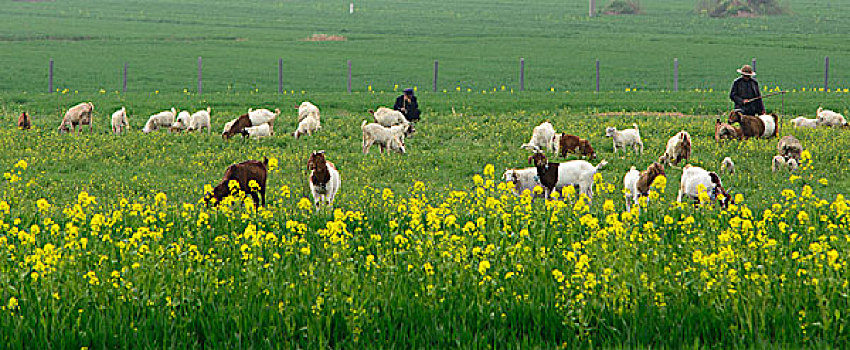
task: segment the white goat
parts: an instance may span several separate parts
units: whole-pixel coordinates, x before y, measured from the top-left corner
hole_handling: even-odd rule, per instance
[[[718,196],[722,194],[724,198],[720,203],[724,208],[731,202],[731,198],[723,187],[720,177],[714,172],[710,172],[702,168],[689,165],[685,165],[681,179],[680,188],[678,194],[677,201],[681,203],[685,196],[694,200],[699,199],[699,189],[701,184],[711,200],[716,200]]]
[[[91,133],[93,126],[93,104],[90,102],[83,102],[69,109],[66,112],[58,128],[59,132],[75,132],[78,125],[82,131],[82,125],[89,125],[90,129],[89,130]]]
[[[401,126],[397,126],[390,128],[385,127],[377,123],[369,123],[365,120],[361,123],[362,137],[362,152],[368,155],[369,148],[374,144],[378,144],[382,153],[388,148],[391,150],[404,154],[406,151],[403,140],[405,129]]]
[[[596,167],[584,160],[574,160],[562,163],[549,163],[543,153],[537,152],[529,158],[529,162],[535,165],[539,181],[544,188],[545,196],[548,200],[553,190],[570,185],[578,187],[578,193],[588,196],[588,201],[592,200],[593,194],[593,178],[596,173],[608,163],[603,159]]]
[[[548,122],[544,122],[534,128],[532,136],[529,142],[521,145],[521,148],[532,150],[538,149],[543,151],[556,152],[557,146],[555,138],[555,130],[552,124]]]
[[[666,145],[666,150],[661,159],[669,165],[678,165],[680,161],[685,160],[690,158],[691,148],[692,147],[690,134],[683,130],[669,139]]]
[[[733,174],[735,171],[735,165],[731,158],[730,157],[726,157],[722,160],[721,165],[721,173]]]
[[[543,197],[543,190],[539,194],[535,194],[534,190],[537,186],[542,190],[543,188],[538,179],[537,174],[537,170],[534,166],[529,168],[517,169],[506,169],[502,177],[505,182],[510,182],[514,184],[514,188],[513,191],[515,195],[522,195],[526,190],[530,191],[531,197]]]
[[[318,115],[309,114],[304,118],[299,120],[299,124],[297,128],[293,133],[293,135],[296,139],[303,135],[313,136],[311,134],[321,129],[321,124]]]
[[[273,135],[274,122],[276,118],[280,113],[280,109],[277,109],[273,112],[267,109],[249,109],[248,116],[251,121],[252,126],[259,126],[263,124],[268,123]]]
[[[408,123],[408,121],[401,112],[385,107],[381,107],[374,111],[368,111],[373,114],[375,121],[379,124],[386,127],[390,127],[394,125],[400,125],[398,124]]]
[[[844,116],[838,113],[831,110],[826,110],[820,107],[819,107],[817,111],[817,117],[818,125],[837,127],[844,126],[848,124]]]
[[[305,118],[309,116],[313,116],[320,121],[320,112],[317,106],[308,101],[304,101],[299,105],[295,107],[298,109],[298,121],[301,122]]]
[[[628,129],[619,131],[614,127],[610,127],[606,128],[606,137],[612,137],[614,152],[615,154],[619,148],[623,148],[631,146],[637,152],[639,148],[641,155],[644,149],[639,130],[638,125],[634,123],[634,129]]]
[[[113,133],[119,134],[125,131],[125,128],[129,130],[129,124],[126,112],[126,108],[122,106],[122,108],[113,113],[111,117],[111,124]]]
[[[200,131],[204,128],[206,128],[208,133],[212,132],[211,131],[211,115],[210,117],[211,108],[209,107],[204,110],[200,110],[192,114],[189,120],[188,130],[195,130]]]
[[[818,124],[818,119],[811,119],[803,117],[796,117],[798,118],[791,119],[790,122],[796,128],[817,128]]]
[[[143,133],[149,133],[158,129],[161,127],[171,127],[174,123],[175,117],[177,113],[175,108],[173,108],[169,111],[164,111],[154,115],[150,116],[143,129]]]
[[[188,127],[191,117],[190,113],[187,111],[180,111],[177,116],[175,120],[172,124],[170,128],[170,132],[179,132],[184,130]]]
[[[256,139],[260,139],[260,138],[272,136],[271,126],[267,123],[257,126],[247,127],[243,129],[241,133],[243,137],[248,137]]]

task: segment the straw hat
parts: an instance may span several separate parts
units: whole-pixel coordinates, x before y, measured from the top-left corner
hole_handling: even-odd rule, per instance
[[[740,75],[754,76],[757,74],[755,73],[750,65],[744,65],[739,69],[738,68],[737,73],[742,74]]]

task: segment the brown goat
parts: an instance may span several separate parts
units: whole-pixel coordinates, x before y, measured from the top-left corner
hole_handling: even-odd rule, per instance
[[[239,188],[251,196],[255,204],[259,204],[265,207],[265,193],[268,168],[268,159],[265,157],[263,161],[251,160],[231,165],[227,169],[223,178],[219,184],[215,187],[212,193],[206,195],[204,199],[208,205],[214,198],[213,206],[217,205],[223,199],[231,195],[229,184],[231,180],[237,181]],[[251,189],[250,184],[253,179],[259,186],[258,190]],[[261,202],[257,194],[258,192],[262,198]]]
[[[648,195],[650,187],[654,181],[658,176],[666,176],[664,169],[664,165],[657,162],[653,162],[647,169],[641,172],[636,185],[637,191],[639,196],[644,196]]]
[[[751,137],[761,137],[765,131],[764,123],[757,117],[753,116],[743,115],[739,110],[733,110],[730,114],[728,120],[729,124],[736,123],[736,122],[740,124],[742,132],[742,138],[747,139]]]
[[[723,123],[720,119],[717,119],[715,126],[715,139],[718,143],[723,139],[736,139],[740,140],[743,138],[743,134],[740,128],[731,125],[727,123]]]
[[[594,150],[588,140],[579,138],[578,136],[565,134],[561,134],[559,141],[560,154],[561,158],[566,157],[567,153],[578,153],[591,159],[595,159],[596,155]],[[554,138],[558,138],[557,134]]]
[[[25,130],[27,130],[31,128],[31,122],[29,117],[27,113],[22,111],[21,115],[18,120],[17,125],[20,129]]]
[[[798,161],[800,160],[803,149],[801,142],[795,137],[790,135],[788,135],[781,138],[777,145],[777,154],[786,158],[792,158]]]
[[[250,119],[248,114],[244,114],[238,117],[229,130],[223,132],[222,137],[226,140],[237,134],[241,134],[244,129],[253,125]]]

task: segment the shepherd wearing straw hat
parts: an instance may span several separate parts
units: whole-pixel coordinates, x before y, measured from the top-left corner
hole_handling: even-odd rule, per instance
[[[735,109],[741,110],[743,114],[754,116],[766,114],[766,110],[762,101],[758,82],[753,78],[756,74],[750,65],[745,65],[736,71],[742,75],[733,82],[730,93],[730,99],[735,103]]]

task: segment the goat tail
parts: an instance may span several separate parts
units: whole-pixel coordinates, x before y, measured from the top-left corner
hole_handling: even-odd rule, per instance
[[[266,167],[267,168],[268,168],[269,162],[268,158],[264,156],[263,159],[263,163]]]
[[[361,130],[365,129],[366,123],[367,125],[367,120],[363,120],[361,124]]]
[[[601,160],[595,168],[595,171],[598,172],[609,163],[605,160]]]
[[[633,125],[636,131],[637,130],[639,133],[639,128],[637,123],[633,123]]]
[[[638,169],[634,166],[631,166],[630,169],[630,171],[635,170],[636,170]]]

